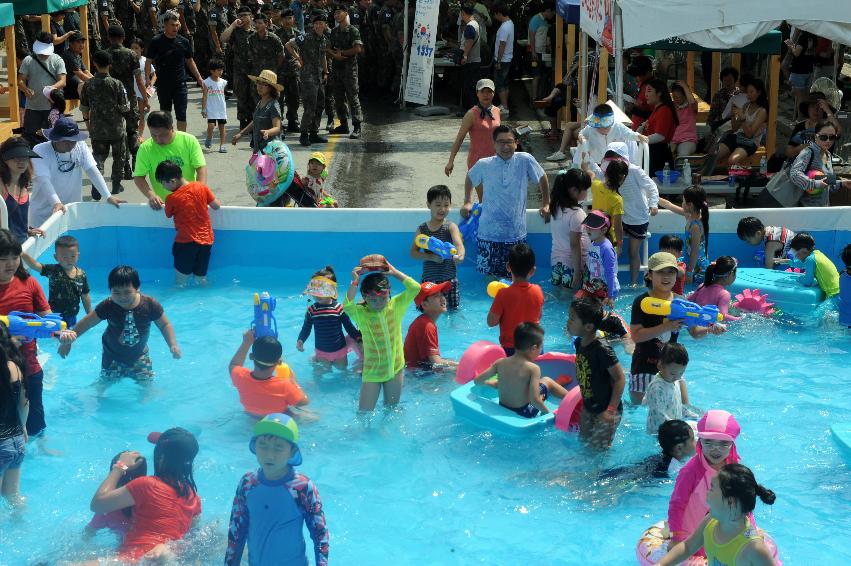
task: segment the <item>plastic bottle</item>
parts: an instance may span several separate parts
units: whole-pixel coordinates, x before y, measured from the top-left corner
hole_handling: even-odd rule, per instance
[[[764,176],[767,175],[767,160],[766,156],[763,155],[761,158],[759,168],[760,175]]]
[[[692,182],[692,172],[690,164],[687,158],[685,162],[684,162],[682,170],[683,182],[686,186],[690,185]]]
[[[663,185],[665,186],[669,186],[670,184],[670,166],[668,162],[667,161],[664,165],[662,172]]]

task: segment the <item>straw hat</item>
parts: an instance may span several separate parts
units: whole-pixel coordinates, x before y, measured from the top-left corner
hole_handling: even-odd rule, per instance
[[[268,85],[273,87],[279,92],[283,91],[284,87],[278,83],[276,73],[270,70],[262,70],[259,76],[249,75],[248,76],[249,79],[254,82]]]

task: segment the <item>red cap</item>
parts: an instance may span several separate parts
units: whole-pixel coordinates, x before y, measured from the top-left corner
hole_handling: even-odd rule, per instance
[[[420,293],[415,297],[414,302],[416,307],[421,307],[425,299],[438,293],[444,293],[450,290],[452,285],[451,281],[446,281],[441,283],[425,282],[421,284]]]

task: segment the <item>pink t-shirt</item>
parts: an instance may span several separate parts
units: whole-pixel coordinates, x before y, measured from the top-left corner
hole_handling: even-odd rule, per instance
[[[720,284],[712,284],[708,286],[703,285],[689,295],[686,299],[702,306],[715,305],[724,316],[724,320],[728,320],[732,321],[739,320],[739,317],[728,314],[731,297],[730,293]]]
[[[696,110],[695,105],[688,104],[683,108],[677,108],[677,114],[679,122],[671,141],[672,143],[693,142],[698,142],[696,124]]]

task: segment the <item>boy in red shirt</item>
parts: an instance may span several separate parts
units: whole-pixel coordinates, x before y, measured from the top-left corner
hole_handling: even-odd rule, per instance
[[[532,249],[527,244],[521,243],[513,246],[509,252],[508,269],[512,276],[512,284],[508,287],[501,289],[495,297],[487,318],[488,327],[499,325],[500,329],[500,344],[508,356],[514,355],[514,330],[521,322],[529,322],[540,323],[544,299],[541,287],[528,281],[535,272],[535,255]]]
[[[199,182],[187,182],[182,175],[181,167],[173,161],[163,161],[157,167],[155,174],[156,180],[171,193],[166,199],[165,210],[166,218],[174,217],[175,228],[177,232],[173,246],[174,265],[176,272],[176,283],[181,286],[186,284],[190,276],[194,275],[199,284],[205,285],[207,281],[206,276],[214,237],[208,207],[218,211],[221,203],[207,186]]]
[[[407,367],[423,367],[427,369],[436,369],[446,367],[457,367],[457,362],[442,358],[440,354],[436,321],[447,309],[447,300],[445,294],[451,291],[453,281],[445,281],[441,283],[426,282],[422,283],[420,291],[414,300],[416,308],[423,313],[410,324],[404,343],[404,353]]]

